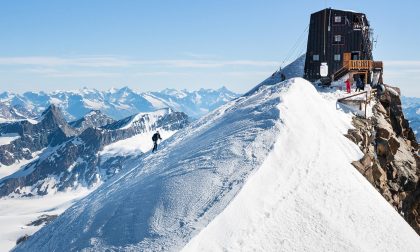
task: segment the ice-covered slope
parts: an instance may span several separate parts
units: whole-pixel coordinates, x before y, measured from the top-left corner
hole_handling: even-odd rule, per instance
[[[136,251],[179,250],[198,234],[186,248],[195,251],[203,249],[214,250],[253,250],[266,251],[275,250],[346,251],[393,251],[396,247],[401,251],[415,251],[420,245],[419,237],[411,228],[349,163],[361,157],[358,147],[349,142],[343,135],[350,125],[349,117],[335,110],[335,106],[326,102],[309,82],[299,78],[278,84],[260,87],[257,91],[226,104],[183,130],[179,131],[164,144],[164,148],[156,154],[147,154],[127,172],[122,173],[73,206],[51,224],[41,230],[15,250],[18,251],[47,251],[72,250],[103,251],[107,249]]]

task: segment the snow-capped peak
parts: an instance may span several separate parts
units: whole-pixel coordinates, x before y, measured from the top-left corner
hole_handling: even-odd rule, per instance
[[[131,127],[136,124],[153,124],[159,119],[165,115],[166,115],[173,112],[173,110],[169,108],[162,108],[164,109],[160,109],[153,112],[143,113],[139,113],[131,117],[131,121],[130,119],[126,124],[119,128],[123,129],[126,129]]]

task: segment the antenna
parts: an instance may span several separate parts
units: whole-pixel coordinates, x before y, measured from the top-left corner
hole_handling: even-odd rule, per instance
[[[378,39],[378,35],[376,35],[376,38],[374,40],[374,48],[376,48]]]

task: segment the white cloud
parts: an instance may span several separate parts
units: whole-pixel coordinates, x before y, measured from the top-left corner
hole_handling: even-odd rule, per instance
[[[245,60],[218,60],[180,59],[145,60],[133,59],[128,59],[110,56],[78,57],[57,57],[40,56],[36,57],[0,57],[0,65],[15,66],[22,66],[29,65],[43,67],[115,67],[124,68],[142,65],[149,65],[165,67],[188,68],[216,68],[230,66],[243,66],[266,67],[271,67],[278,66],[279,62],[273,61]]]
[[[132,75],[137,76],[190,76],[193,74],[189,73],[179,72],[159,71],[155,71],[157,72],[137,72]]]
[[[113,57],[57,57],[40,56],[36,57],[0,57],[0,65],[18,66],[21,65],[47,66],[56,66],[68,66],[91,67],[125,67],[129,66],[134,63],[129,60],[121,59]]]
[[[416,68],[420,68],[420,61],[416,60],[385,60],[384,63],[384,67],[401,67]]]
[[[270,76],[271,72],[269,71],[233,71],[235,72],[231,72],[223,73],[223,75],[235,77],[247,77],[251,76],[262,77],[266,77]]]
[[[22,71],[36,74],[48,77],[61,78],[65,77],[68,78],[91,77],[117,77],[122,75],[119,73],[110,72],[94,71],[86,71],[64,70],[58,70],[54,68],[35,68],[31,69],[26,69]]]

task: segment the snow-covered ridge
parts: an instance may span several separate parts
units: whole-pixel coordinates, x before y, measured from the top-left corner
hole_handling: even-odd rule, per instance
[[[273,150],[258,170],[245,184],[239,193],[223,212],[186,245],[182,252],[193,251],[416,251],[420,245],[420,239],[414,231],[350,163],[363,156],[358,147],[343,136],[351,126],[350,116],[336,110],[333,101],[323,100],[304,80],[298,80],[283,97],[284,102],[279,105],[281,119],[283,124]]]
[[[69,209],[51,224],[41,230],[15,250],[57,250],[61,248],[76,251],[128,250],[132,251],[155,250],[178,251],[191,241],[186,248],[194,251],[207,250],[251,250],[255,249],[267,251],[289,250],[336,251],[416,251],[420,244],[417,234],[411,228],[349,163],[362,155],[357,147],[342,135],[350,126],[350,116],[335,110],[335,105],[325,101],[308,81],[298,78],[267,86],[262,86],[253,93],[230,102],[178,132],[162,146],[162,150],[154,154],[147,154],[131,165],[129,170],[118,175]]]

